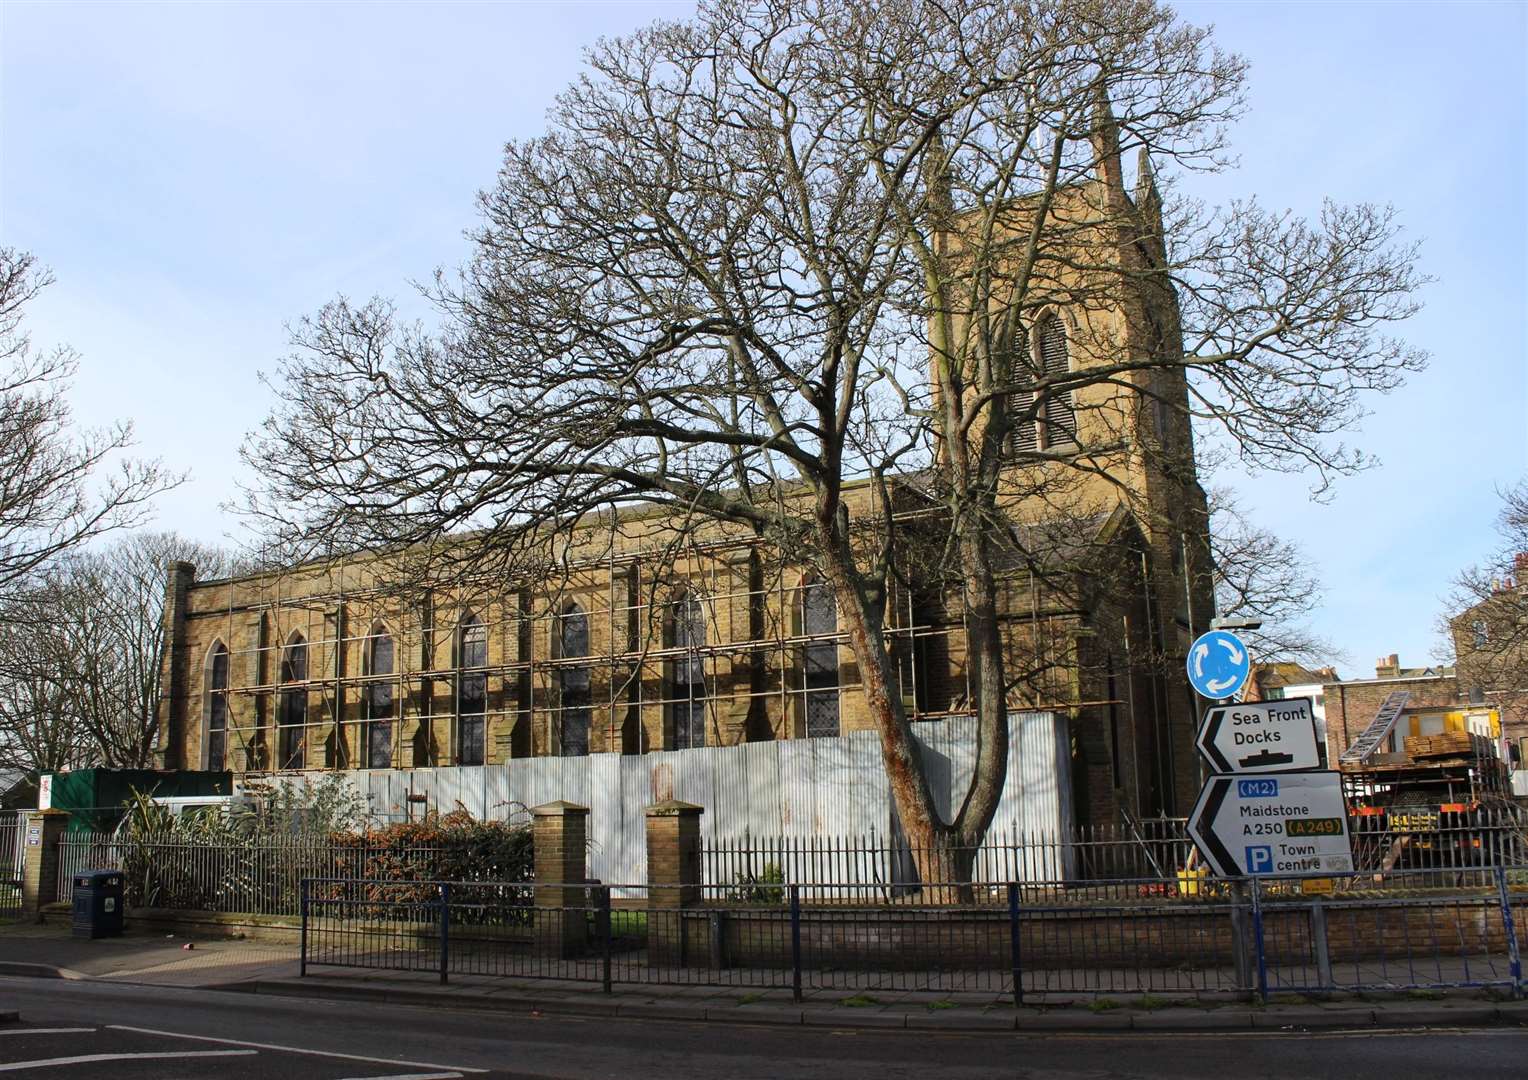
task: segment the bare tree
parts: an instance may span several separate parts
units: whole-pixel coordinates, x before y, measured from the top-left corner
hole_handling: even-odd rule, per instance
[[[214,577],[230,568],[229,558],[221,551],[164,531],[129,534],[101,551],[73,552],[54,563],[31,590],[12,598],[0,620],[0,630],[11,644],[0,658],[0,729],[5,740],[40,768],[64,768],[86,763],[128,768],[151,766],[158,732],[158,709],[162,694],[166,564],[178,560],[191,561]]]
[[[50,351],[36,349],[23,326],[24,309],[53,279],[30,254],[0,247],[0,591],[9,590],[52,559],[102,534],[137,525],[147,517],[153,497],[181,481],[155,461],[134,461],[121,455],[132,443],[132,423],[123,421],[101,431],[77,428],[65,395],[79,365],[76,353],[62,345]]]
[[[398,325],[389,304],[336,301],[302,324],[274,381],[279,405],[247,451],[267,484],[252,501],[290,552],[405,544],[536,574],[587,513],[638,505],[666,510],[674,535],[701,528],[756,536],[831,584],[880,740],[900,822],[924,856],[923,880],[964,880],[1000,797],[1008,751],[1008,684],[995,578],[1025,524],[1046,515],[1086,519],[1102,502],[1128,502],[1154,536],[1171,507],[1142,498],[1126,476],[1146,456],[1194,493],[1192,425],[1257,467],[1308,470],[1318,488],[1364,462],[1339,436],[1361,413],[1366,392],[1391,388],[1424,357],[1382,333],[1414,310],[1413,260],[1386,209],[1328,206],[1314,223],[1244,201],[1216,211],[1173,195],[1174,174],[1223,166],[1226,128],[1239,109],[1245,65],[1154,2],[962,3],[714,0],[690,22],[662,23],[590,49],[587,74],[558,97],[545,136],[508,145],[497,183],[482,195],[476,256],[459,277],[437,276],[440,329]],[[899,478],[913,470],[943,532],[940,557],[959,586],[980,733],[973,784],[951,821],[936,809],[900,696],[883,623],[887,588],[897,571]],[[1047,360],[1046,312],[1069,317],[1071,364]],[[863,480],[875,494],[869,513],[846,514],[845,485]],[[435,541],[465,527],[478,541],[451,548]],[[1135,193],[1126,193],[1122,160],[1138,157]]]
[[[1497,524],[1500,541],[1496,551],[1480,563],[1462,570],[1455,579],[1440,626],[1463,686],[1519,719],[1528,713],[1528,479],[1501,491],[1502,505]]]
[[[39,614],[51,604],[46,589],[36,587],[19,598],[13,594],[6,598],[0,617],[0,767],[34,771],[55,771],[86,766],[96,761],[95,750],[55,662],[57,642],[49,625]]]
[[[1263,625],[1257,630],[1244,632],[1259,663],[1290,661],[1311,666],[1328,666],[1340,657],[1336,645],[1312,631],[1307,620],[1322,602],[1322,584],[1311,560],[1298,545],[1253,523],[1246,515],[1232,491],[1220,487],[1210,491],[1211,535],[1217,613],[1223,616],[1258,619]]]

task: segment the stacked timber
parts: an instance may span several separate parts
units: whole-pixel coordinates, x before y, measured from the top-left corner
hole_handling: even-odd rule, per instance
[[[1454,731],[1431,735],[1408,736],[1404,740],[1404,749],[1409,756],[1415,759],[1446,758],[1467,756],[1472,753],[1473,741],[1471,732]]]

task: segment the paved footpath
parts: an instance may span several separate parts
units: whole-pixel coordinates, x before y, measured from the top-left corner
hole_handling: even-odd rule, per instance
[[[1336,995],[1321,1000],[1282,994],[1265,1006],[1226,995],[1206,999],[1169,995],[1048,995],[1041,1001],[1016,1009],[1009,997],[986,993],[936,993],[905,991],[814,991],[796,1003],[787,991],[735,987],[618,985],[610,995],[588,982],[462,975],[442,986],[433,974],[320,968],[299,979],[297,945],[257,941],[199,940],[161,933],[135,933],[93,941],[72,938],[67,927],[15,925],[0,929],[0,974],[381,1002],[536,1015],[816,1026],[843,1030],[897,1028],[954,1031],[1107,1031],[1361,1030],[1528,1025],[1528,1003],[1481,992],[1461,991],[1448,995]]]

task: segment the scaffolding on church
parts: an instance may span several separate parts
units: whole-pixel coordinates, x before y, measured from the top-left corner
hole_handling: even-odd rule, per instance
[[[480,579],[453,582],[403,601],[389,589],[349,582],[343,562],[323,572],[332,579],[316,589],[302,569],[270,576],[267,596],[238,605],[230,586],[225,610],[192,616],[223,621],[199,675],[203,763],[245,772],[489,764],[515,757],[583,754],[595,749],[631,753],[840,732],[862,726],[863,688],[837,617],[809,619],[804,608],[816,583],[797,568],[765,565],[758,541],[743,538],[689,543],[683,552],[615,551],[563,564],[558,581],[543,583],[542,595]],[[971,695],[963,654],[964,615],[941,619],[945,598],[921,606],[911,590],[897,586],[884,628],[904,698],[915,720],[968,714]],[[674,613],[681,602],[698,607],[701,625],[677,633]],[[1032,629],[1037,652],[1065,648]],[[225,652],[221,681],[211,677],[213,650]],[[1057,700],[1033,707],[1069,707],[1081,703]],[[1032,626],[1047,626],[1037,607]]]

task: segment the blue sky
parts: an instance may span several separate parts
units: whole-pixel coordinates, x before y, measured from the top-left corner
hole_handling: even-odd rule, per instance
[[[407,281],[462,258],[476,190],[492,182],[504,140],[538,133],[549,99],[577,73],[583,44],[689,8],[682,4],[36,4],[7,0],[0,8],[0,240],[38,253],[59,279],[31,313],[38,340],[70,343],[84,354],[76,410],[87,423],[133,418],[142,452],[193,472],[193,481],[162,499],[158,524],[211,541],[237,527],[218,508],[234,494],[240,439],[262,419],[269,398],[256,376],[285,351],[285,324],[335,296],[404,295]],[[1424,239],[1423,269],[1437,279],[1406,336],[1435,354],[1432,368],[1374,407],[1355,442],[1380,456],[1380,467],[1340,482],[1329,504],[1313,504],[1301,477],[1238,478],[1242,499],[1260,522],[1299,542],[1318,567],[1327,593],[1316,627],[1348,653],[1344,673],[1363,676],[1385,652],[1419,664],[1435,649],[1433,622],[1452,571],[1489,550],[1496,488],[1528,473],[1528,71],[1528,8],[1521,4],[1200,3],[1179,5],[1186,18],[1216,24],[1220,43],[1250,59],[1250,113],[1235,132],[1239,169],[1195,184],[1212,201],[1255,194],[1268,204],[1313,213],[1324,197],[1394,203],[1410,235]]]

